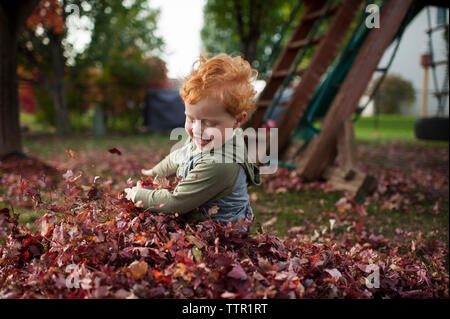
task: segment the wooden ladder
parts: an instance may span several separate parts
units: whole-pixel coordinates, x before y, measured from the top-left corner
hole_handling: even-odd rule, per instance
[[[334,16],[326,32],[321,36],[315,37],[308,41],[315,22],[325,14],[327,1],[323,0],[307,2],[305,11],[287,43],[275,63],[271,74],[264,89],[259,96],[256,105],[256,109],[251,118],[243,127],[252,127],[256,129],[262,126],[266,112],[289,72],[299,53],[308,44],[317,46],[307,68],[296,70],[296,74],[301,75],[301,79],[289,101],[285,106],[277,121],[279,149],[283,149],[290,139],[292,134],[308,104],[321,78],[337,54],[340,45],[353,19],[363,0],[344,0],[339,4],[330,7],[325,16]]]
[[[396,34],[413,1],[413,0],[387,0],[380,14],[380,28],[373,28],[370,32],[363,45],[360,49],[352,67],[341,85],[339,90],[321,124],[321,133],[310,142],[302,155],[299,172],[305,180],[315,180],[321,176],[334,161],[336,157],[336,139],[340,134],[346,121],[348,121],[357,108],[359,99],[363,94],[380,60]]]
[[[256,109],[251,118],[244,124],[244,128],[251,127],[256,129],[262,125],[265,114],[279,88],[280,88],[295,60],[300,50],[304,49],[307,43],[308,36],[312,29],[316,20],[323,12],[325,8],[326,0],[317,0],[308,2],[304,13],[295,29],[294,29],[288,42],[278,57],[274,65],[265,87],[259,96],[256,105]],[[314,39],[311,44],[314,44],[320,41],[320,39]],[[298,74],[303,73],[299,69]],[[331,15],[332,11],[333,10],[329,10]]]

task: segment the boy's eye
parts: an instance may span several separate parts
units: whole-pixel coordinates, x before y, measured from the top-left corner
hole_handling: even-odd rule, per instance
[[[215,122],[207,121],[201,121],[201,124],[205,126],[211,127],[216,125],[216,123]],[[186,117],[187,121],[192,122],[194,121],[189,117]]]

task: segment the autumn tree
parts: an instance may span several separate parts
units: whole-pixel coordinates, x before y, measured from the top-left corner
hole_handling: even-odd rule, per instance
[[[159,54],[163,41],[154,35],[159,11],[150,8],[146,0],[138,0],[130,2],[110,0],[95,0],[91,1],[69,0],[60,1],[54,0],[43,0],[28,21],[29,28],[22,38],[23,63],[30,69],[37,68],[39,75],[38,85],[45,89],[53,99],[54,113],[45,106],[45,115],[54,117],[57,133],[67,133],[69,128],[69,111],[78,110],[91,104],[99,100],[85,100],[94,96],[105,95],[104,100],[109,100],[113,96],[135,96],[138,94],[126,94],[122,92],[130,88],[140,88],[148,77],[155,73],[148,69],[145,60],[149,55]],[[88,21],[91,26],[91,41],[83,52],[75,52],[68,40],[68,21],[71,16],[76,20]],[[100,94],[91,93],[101,90]],[[69,65],[67,56],[71,60]],[[98,86],[93,88],[88,86]]]
[[[267,0],[263,1],[255,0],[208,0],[204,8],[204,25],[201,31],[202,42],[205,50],[214,54],[221,53],[236,53],[241,54],[244,58],[252,63],[254,67],[260,66],[262,62],[266,60],[271,53],[272,48],[277,39],[282,36],[281,32],[285,23],[289,18],[292,12],[299,2],[298,0]],[[294,21],[296,21],[302,10],[297,10]]]
[[[411,82],[404,79],[398,75],[392,74],[388,74],[384,79],[374,97],[374,102],[375,106],[380,113],[387,114],[398,114],[401,110],[401,106],[407,107],[411,106],[415,100],[415,95],[414,88]],[[370,91],[379,80],[377,77],[370,85],[369,89]]]
[[[69,113],[67,101],[67,87],[65,79],[66,69],[66,65],[65,50],[62,43],[66,35],[67,31],[65,24],[67,13],[66,7],[71,3],[66,0],[61,1],[55,0],[41,0],[27,21],[27,28],[23,34],[20,49],[25,55],[31,65],[38,70],[39,84],[48,92],[52,99],[54,109],[55,117],[56,130],[58,134],[65,134],[71,132],[69,117]]]
[[[155,35],[159,10],[150,8],[147,0],[138,0],[128,3],[113,0],[89,1],[90,9],[85,13],[94,24],[91,36],[91,41],[87,49],[76,57],[74,72],[80,72],[80,76],[89,69],[91,85],[85,91],[97,91],[96,97],[87,103],[95,102],[111,119],[119,117],[126,122],[129,129],[133,129],[141,115],[141,109],[147,87],[157,84],[163,87],[167,78],[167,72],[164,61],[156,57],[161,54],[163,43],[161,38]]]
[[[24,0],[20,1],[0,0],[0,158],[10,154],[18,153],[22,153],[22,145],[19,118],[17,60],[18,42],[20,29],[23,28],[27,19],[39,1],[37,0]]]

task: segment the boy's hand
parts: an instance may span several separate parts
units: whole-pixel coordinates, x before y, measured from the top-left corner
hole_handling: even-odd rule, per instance
[[[142,188],[142,183],[139,181],[138,181],[135,187],[129,188],[125,188],[124,191],[126,194],[126,199],[130,200],[134,202],[137,191],[137,190]],[[136,206],[139,207],[138,204],[140,203],[136,203]],[[140,200],[141,204],[143,203]]]
[[[142,168],[141,173],[144,175],[153,176],[153,172],[152,169],[147,169],[149,170],[143,169]]]

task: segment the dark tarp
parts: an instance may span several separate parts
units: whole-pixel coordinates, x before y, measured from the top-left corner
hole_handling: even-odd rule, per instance
[[[151,89],[147,91],[143,113],[144,121],[144,126],[146,126],[148,130],[152,131],[169,130],[178,127],[184,127],[185,119],[184,111],[185,111],[184,103],[179,94],[178,89],[171,90],[157,89]]]

